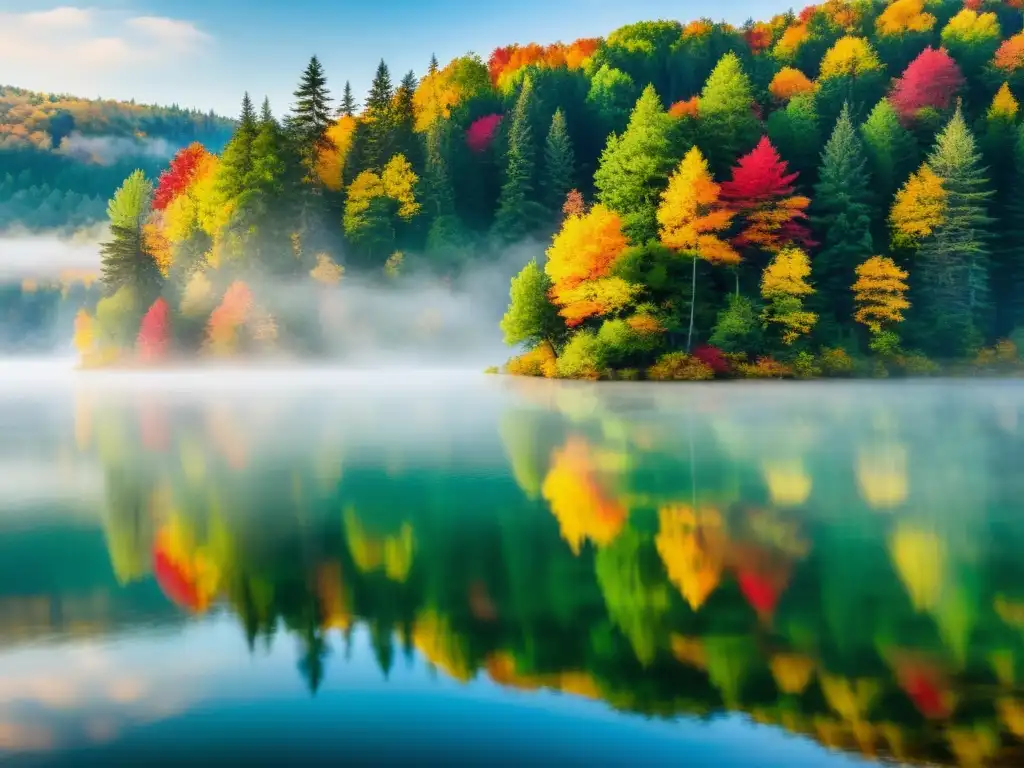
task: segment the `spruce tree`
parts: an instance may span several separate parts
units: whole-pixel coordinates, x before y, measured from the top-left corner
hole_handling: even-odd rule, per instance
[[[554,113],[546,140],[544,155],[543,191],[546,206],[556,216],[561,210],[569,191],[576,188],[575,171],[575,159],[572,144],[569,136],[563,111],[559,107]]]
[[[992,280],[995,303],[999,310],[997,318],[997,335],[1006,336],[1015,330],[1024,327],[1024,124],[1016,128],[1016,142],[1011,161],[1003,160],[1011,172],[1006,184],[999,216],[1000,228],[998,240],[994,244]]]
[[[976,143],[958,106],[954,116],[939,135],[926,163],[941,180],[946,197],[942,220],[921,243],[912,276],[917,278],[918,331],[926,351],[936,357],[949,358],[967,353],[980,344],[990,320],[989,251],[988,245],[990,220],[987,210],[991,193]]]
[[[225,200],[233,200],[243,193],[252,170],[252,149],[258,130],[258,125],[254,108],[247,91],[243,99],[241,113],[237,129],[226,146],[222,154],[218,172],[219,191]]]
[[[415,131],[415,112],[413,100],[417,85],[417,80],[413,72],[409,71],[403,78],[395,94],[393,108],[393,131],[385,151],[387,157],[385,161],[396,154],[402,153],[418,172],[423,168],[423,155],[419,138]]]
[[[439,64],[435,54],[432,53],[430,62],[428,66],[428,75],[435,75],[439,70]]]
[[[120,226],[112,223],[110,229],[111,238],[100,246],[101,266],[101,278],[106,295],[112,295],[122,288],[128,288],[137,299],[140,306],[148,306],[159,296],[163,280],[152,254],[147,249],[141,228]]]
[[[887,99],[882,99],[874,108],[860,130],[864,145],[866,159],[871,178],[872,200],[872,215],[875,239],[881,242],[887,237],[887,223],[888,207],[900,186],[918,165],[919,155],[917,144],[913,136],[901,123],[895,109]]]
[[[601,156],[595,179],[599,202],[623,216],[625,232],[634,244],[641,244],[657,237],[656,212],[661,194],[678,159],[675,144],[675,120],[665,111],[653,86],[648,85],[634,107],[627,128],[621,136],[611,135]]]
[[[344,86],[343,95],[337,111],[338,116],[344,116],[353,117],[357,108],[349,81],[346,81]]]
[[[347,175],[352,178],[365,170],[379,171],[390,157],[388,153],[391,143],[394,119],[394,91],[391,81],[389,70],[385,62],[381,60],[378,66],[365,103],[364,112],[364,120],[360,121],[355,134],[347,170]]]
[[[424,210],[431,219],[427,237],[427,248],[430,253],[451,260],[450,256],[457,253],[465,241],[464,230],[455,208],[455,197],[448,159],[449,135],[450,127],[448,121],[436,120],[429,128],[426,135],[426,151],[423,177],[424,197]]]
[[[759,121],[753,110],[754,98],[750,80],[744,72],[740,60],[735,53],[729,52],[720,59],[705,84],[700,97],[700,143],[715,175],[725,174],[735,159],[750,150],[758,140],[760,133]]]
[[[315,177],[315,167],[319,152],[330,148],[331,143],[326,133],[331,124],[330,104],[331,100],[326,85],[326,77],[318,58],[314,55],[304,71],[298,88],[294,93],[296,101],[291,114],[287,120],[288,133],[310,178]]]
[[[495,235],[506,242],[514,242],[537,230],[544,217],[543,208],[536,200],[534,186],[536,149],[530,125],[533,94],[532,80],[529,76],[524,79],[512,114],[508,137],[508,148],[506,159],[505,179],[500,194],[493,229]]]
[[[869,181],[861,142],[852,122],[848,106],[844,105],[832,134],[821,156],[821,166],[811,209],[811,219],[821,243],[821,249],[814,259],[814,273],[817,292],[813,304],[818,310],[820,318],[819,332],[835,338],[842,326],[849,324],[853,311],[850,289],[856,278],[855,270],[858,265],[874,254],[871,230]]]

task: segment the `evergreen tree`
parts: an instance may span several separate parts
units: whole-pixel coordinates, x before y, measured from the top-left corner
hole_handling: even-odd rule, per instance
[[[758,119],[753,110],[754,101],[752,87],[739,59],[735,53],[729,52],[721,58],[709,77],[700,95],[700,144],[715,174],[725,174],[735,159],[753,147],[761,133]]]
[[[548,275],[532,259],[512,280],[510,290],[510,303],[500,325],[508,345],[526,344],[532,347],[545,342],[556,345],[564,335],[565,325],[559,316],[557,310],[548,297],[552,284]]]
[[[364,170],[379,171],[391,156],[387,153],[391,146],[394,118],[394,91],[391,81],[389,70],[385,62],[381,59],[366,100],[363,117],[357,128],[351,153],[351,168],[346,171],[347,177],[354,178]]]
[[[844,105],[832,134],[823,151],[819,179],[811,207],[811,223],[817,229],[822,246],[814,261],[814,272],[817,289],[815,305],[821,318],[822,332],[835,338],[841,326],[849,324],[853,309],[850,287],[854,283],[856,267],[874,253],[871,231],[869,181],[861,142],[854,127],[848,106]]]
[[[813,183],[817,170],[817,166],[820,156],[822,139],[819,127],[820,123],[813,92],[794,96],[784,109],[773,111],[767,122],[767,134],[782,156],[787,158],[791,169],[800,173],[800,182],[806,187]]]
[[[559,108],[554,113],[545,144],[545,162],[543,180],[543,190],[547,206],[555,214],[560,212],[569,192],[576,188],[575,177],[575,158],[563,111]]]
[[[111,224],[110,230],[111,238],[100,246],[101,266],[101,277],[106,295],[112,295],[122,288],[128,288],[142,306],[148,306],[159,296],[163,280],[152,254],[147,249],[141,229]]]
[[[465,241],[463,227],[455,211],[455,196],[449,164],[447,158],[449,125],[446,121],[436,120],[427,131],[425,168],[423,176],[424,194],[424,209],[431,220],[427,237],[427,249],[433,254],[449,255],[459,250]]]
[[[627,128],[621,136],[611,135],[601,157],[595,180],[600,202],[623,216],[625,232],[633,243],[643,243],[657,236],[656,213],[661,193],[676,162],[674,119],[665,111],[653,86],[648,85],[634,107]]]
[[[428,75],[435,75],[439,70],[439,64],[435,54],[432,53],[430,61],[428,65]]]
[[[1016,129],[1016,142],[1012,156],[1012,162],[1001,161],[1008,166],[1011,174],[1007,181],[999,216],[1000,230],[993,256],[993,294],[998,311],[997,320],[997,334],[1003,336],[1024,326],[1024,124]]]
[[[294,93],[296,103],[287,121],[288,136],[294,144],[309,178],[315,177],[315,165],[320,152],[329,149],[332,144],[326,133],[332,122],[329,106],[331,101],[326,85],[326,79],[322,66],[317,57],[313,56],[303,74],[298,88]]]
[[[234,200],[243,193],[252,170],[252,159],[253,145],[259,128],[253,104],[247,91],[243,97],[242,109],[237,129],[225,148],[218,169],[218,176],[219,191],[225,200]]]
[[[873,195],[873,216],[876,240],[884,240],[886,231],[885,226],[888,205],[903,182],[918,164],[918,151],[917,144],[911,133],[902,125],[895,109],[887,99],[881,99],[860,129],[871,179]]]
[[[505,180],[501,190],[493,228],[495,235],[507,242],[513,242],[537,230],[544,217],[542,207],[535,199],[534,179],[536,150],[530,125],[533,91],[532,78],[526,77],[523,81],[512,115],[508,138],[508,149],[506,159]]]
[[[343,95],[337,111],[337,116],[343,116],[354,117],[357,106],[352,91],[350,82],[346,81],[344,86]]]
[[[415,131],[415,110],[413,100],[417,85],[417,81],[413,72],[409,71],[403,78],[395,94],[393,108],[393,131],[385,151],[388,159],[396,154],[403,154],[418,172],[423,166],[423,157],[420,141]]]
[[[942,181],[946,201],[941,221],[920,245],[913,274],[918,279],[920,312],[917,316],[920,337],[928,353],[945,359],[969,352],[981,342],[989,321],[990,304],[988,230],[991,220],[986,211],[991,194],[975,141],[958,106],[953,117],[938,137],[926,164]]]

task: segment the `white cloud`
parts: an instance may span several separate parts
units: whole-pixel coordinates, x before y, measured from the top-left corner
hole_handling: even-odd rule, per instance
[[[201,53],[212,38],[189,21],[157,16],[132,16],[124,12],[67,6],[59,6],[46,10],[17,13],[0,13],[0,69],[13,84],[31,87],[33,82],[63,74],[73,81],[95,74],[130,67],[139,75],[139,68],[158,67],[174,61],[184,55]]]

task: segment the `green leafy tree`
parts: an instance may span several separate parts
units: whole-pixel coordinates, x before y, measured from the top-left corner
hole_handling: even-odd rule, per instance
[[[631,110],[637,99],[637,88],[632,78],[624,72],[604,63],[592,76],[586,102],[596,111],[600,133],[604,135],[619,133],[624,130],[628,122]]]
[[[595,178],[599,201],[623,216],[625,232],[633,243],[642,243],[657,237],[656,213],[661,194],[678,159],[674,139],[674,119],[665,111],[653,86],[647,86],[634,107],[627,129],[621,136],[611,135],[602,154]]]
[[[575,158],[563,111],[559,108],[555,111],[546,140],[544,156],[545,162],[543,178],[543,188],[548,208],[554,213],[560,212],[568,193],[576,187],[575,178]]]
[[[543,207],[537,202],[534,185],[536,148],[530,125],[533,89],[532,80],[526,77],[523,83],[512,114],[508,137],[508,148],[506,162],[505,179],[501,191],[493,227],[494,234],[506,242],[512,242],[537,231],[544,217]]]
[[[958,107],[953,117],[937,138],[936,145],[926,163],[941,180],[946,194],[945,209],[941,221],[919,246],[914,273],[918,278],[921,311],[917,316],[921,338],[926,352],[939,357],[949,357],[968,352],[980,343],[990,320],[989,241],[991,220],[987,212],[991,193],[976,142],[963,117],[962,109]]]
[[[558,313],[557,308],[549,301],[548,294],[551,288],[551,280],[535,260],[531,260],[512,280],[510,290],[510,303],[500,325],[508,345],[526,344],[533,346],[546,342],[555,346],[560,342],[566,328]]]
[[[820,316],[820,332],[835,337],[852,315],[853,307],[849,286],[854,283],[856,267],[874,253],[871,230],[869,181],[861,141],[853,124],[848,107],[844,107],[822,154],[822,162],[811,210],[811,222],[820,236],[821,248],[814,260],[814,270],[817,292],[814,304]]]
[[[785,107],[772,113],[767,122],[767,134],[782,156],[787,159],[790,169],[800,173],[800,181],[805,184],[811,183],[815,177],[821,149],[822,139],[815,97],[813,93],[795,95]]]
[[[919,155],[917,144],[912,134],[901,124],[896,110],[887,99],[881,99],[874,108],[860,129],[873,190],[873,216],[876,238],[884,238],[888,204],[903,182],[918,165]]]
[[[709,77],[700,95],[700,143],[715,175],[725,174],[735,159],[753,148],[761,133],[759,121],[753,110],[754,100],[750,80],[744,72],[739,58],[733,51],[723,55]]]

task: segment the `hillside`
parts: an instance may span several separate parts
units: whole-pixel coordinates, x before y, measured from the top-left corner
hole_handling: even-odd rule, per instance
[[[106,215],[106,202],[122,179],[136,167],[153,174],[180,148],[195,140],[217,149],[224,146],[233,128],[233,121],[212,114],[183,109],[35,92],[8,86],[0,86],[0,230],[15,227],[31,229],[75,228],[103,220]]]

